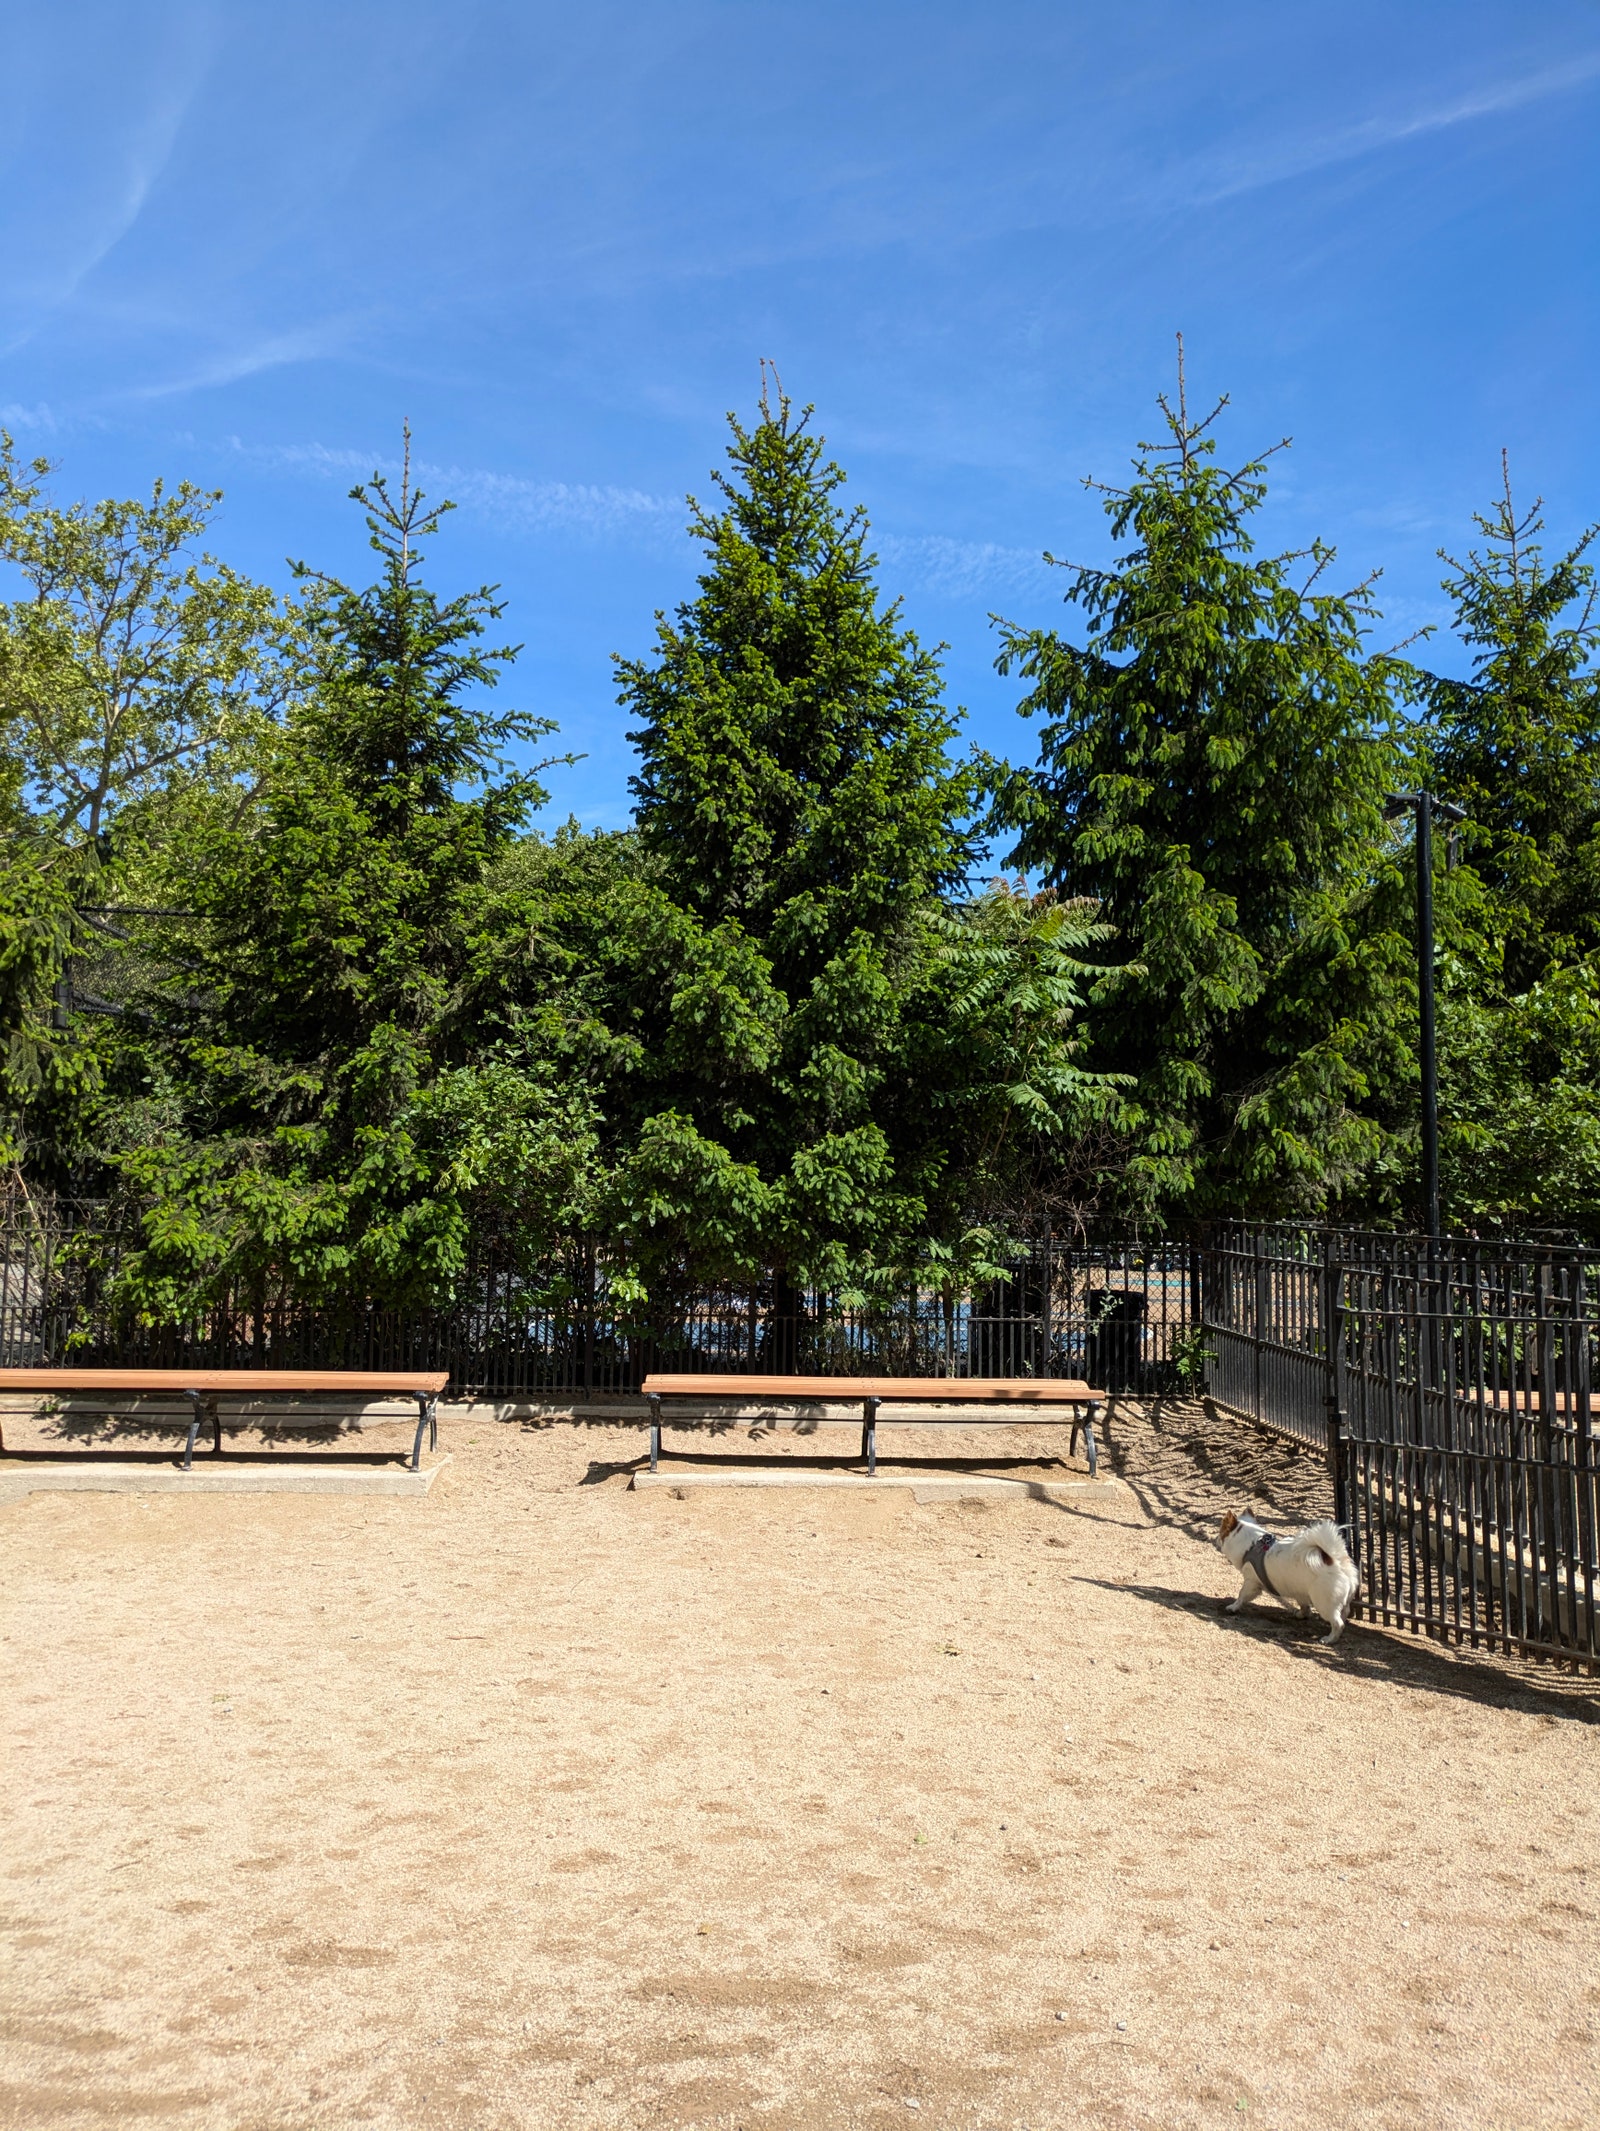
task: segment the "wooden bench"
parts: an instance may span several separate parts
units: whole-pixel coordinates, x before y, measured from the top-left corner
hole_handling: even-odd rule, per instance
[[[924,1406],[940,1404],[981,1405],[1003,1410],[979,1420],[925,1413],[895,1418],[926,1425],[1016,1425],[1015,1409],[1027,1406],[1066,1408],[1070,1413],[1025,1416],[1027,1424],[1071,1425],[1069,1456],[1083,1432],[1091,1477],[1098,1471],[1094,1424],[1107,1395],[1080,1381],[1059,1379],[904,1378],[650,1374],[641,1387],[650,1407],[650,1470],[658,1470],[664,1407],[668,1402],[739,1403],[860,1402],[863,1417],[861,1453],[871,1477],[876,1472],[876,1425],[884,1404]],[[698,1425],[699,1416],[683,1424]]]
[[[430,1432],[430,1448],[437,1447],[437,1404],[449,1380],[448,1372],[387,1372],[236,1369],[177,1369],[25,1367],[0,1369],[0,1390],[132,1393],[167,1392],[189,1400],[192,1410],[182,1468],[191,1469],[196,1438],[203,1423],[210,1421],[214,1454],[222,1454],[222,1422],[218,1402],[225,1394],[252,1397],[267,1393],[351,1393],[412,1399],[418,1406],[418,1424],[409,1466],[419,1470],[423,1433]],[[0,1454],[6,1448],[0,1435]]]

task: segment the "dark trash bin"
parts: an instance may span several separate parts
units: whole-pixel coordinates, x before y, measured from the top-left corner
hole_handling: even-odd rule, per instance
[[[1109,1391],[1136,1392],[1142,1387],[1147,1297],[1140,1291],[1111,1289],[1092,1299],[1098,1306],[1096,1315],[1092,1318],[1086,1341],[1087,1380],[1095,1388]]]

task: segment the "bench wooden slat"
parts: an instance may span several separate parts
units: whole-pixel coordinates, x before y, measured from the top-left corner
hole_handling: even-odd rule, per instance
[[[441,1395],[449,1382],[449,1371],[407,1372],[266,1370],[202,1368],[180,1369],[24,1367],[0,1369],[0,1389],[39,1390],[303,1391],[362,1391]]]
[[[1102,1402],[1107,1395],[1078,1380],[1046,1379],[920,1378],[662,1374],[647,1375],[642,1386],[643,1395],[670,1398],[739,1398],[755,1402],[760,1400],[853,1402],[873,1398],[889,1402],[996,1404],[1082,1404]]]

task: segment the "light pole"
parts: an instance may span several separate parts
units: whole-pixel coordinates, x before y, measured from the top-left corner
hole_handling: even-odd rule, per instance
[[[1434,982],[1432,827],[1436,816],[1454,824],[1466,820],[1464,810],[1423,790],[1394,795],[1385,805],[1385,816],[1391,820],[1411,811],[1415,817],[1416,917],[1419,993],[1419,1055],[1421,1074],[1421,1118],[1423,1189],[1426,1228],[1431,1244],[1436,1244],[1441,1234],[1438,1129],[1438,1101]]]

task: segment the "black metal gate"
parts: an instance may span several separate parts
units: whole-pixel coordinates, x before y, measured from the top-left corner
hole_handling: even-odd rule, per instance
[[[1336,1386],[1344,1501],[1340,1514],[1351,1522],[1368,1618],[1438,1631],[1472,1645],[1594,1661],[1600,1658],[1596,1629],[1597,1491],[1593,1414],[1596,1328],[1590,1270],[1576,1254],[1497,1257],[1459,1248],[1408,1268],[1346,1271],[1340,1283]]]
[[[1597,1267],[1578,1250],[1327,1231],[1219,1230],[1205,1254],[1203,1327],[1213,1399],[1258,1423],[1325,1452],[1361,1579],[1364,1616],[1478,1646],[1592,1662],[1600,1659],[1596,1622],[1599,1511],[1592,1397],[1600,1342]]]

